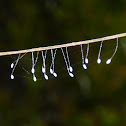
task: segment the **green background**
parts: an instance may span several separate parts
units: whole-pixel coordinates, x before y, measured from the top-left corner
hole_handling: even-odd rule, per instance
[[[17,55],[0,57],[0,72],[1,70],[0,79],[0,126],[56,126],[54,125],[62,126],[125,126],[126,124],[126,64],[125,58],[126,54],[126,37],[119,39],[119,46],[118,51],[113,59],[112,63],[109,65],[105,64],[106,60],[113,54],[116,44],[116,40],[104,41],[101,56],[102,62],[100,65],[96,64],[100,43],[90,44],[89,60],[88,69],[86,71],[82,68],[80,48],[79,46],[68,48],[71,64],[74,69],[75,78],[70,78],[67,72],[60,48],[58,49],[55,61],[55,70],[58,74],[58,78],[55,78],[48,73],[49,77],[49,81],[45,80],[41,71],[42,61],[41,54],[36,65],[36,70],[37,82],[33,82],[31,73],[30,72],[32,64],[30,52],[22,59],[21,59],[14,73],[16,79],[11,81],[10,76],[11,70],[10,65],[17,57]],[[76,41],[91,39],[126,32],[126,0],[49,0],[40,0],[36,1],[30,0],[0,0],[0,52],[5,51],[16,50],[60,44]],[[51,56],[48,50],[46,65],[47,63],[47,71],[51,62]],[[84,46],[84,54],[86,54],[86,46]],[[29,75],[26,70],[30,73]]]

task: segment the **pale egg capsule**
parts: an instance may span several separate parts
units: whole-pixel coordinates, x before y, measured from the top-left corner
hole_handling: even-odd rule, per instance
[[[11,68],[15,67],[14,66],[14,63],[11,63]]]
[[[69,72],[70,77],[74,77],[73,73],[71,73]]]
[[[14,79],[14,75],[11,75],[11,79]]]
[[[86,64],[84,64],[82,65],[84,69],[88,69],[87,68]]]
[[[73,69],[71,65],[69,68],[70,73],[71,72],[73,72]]]
[[[33,77],[34,83],[35,81],[36,83],[37,79],[34,75]]]
[[[85,63],[88,64],[89,62],[88,58],[85,58]]]
[[[101,63],[101,59],[99,57],[97,60],[98,65],[99,64]]]
[[[33,67],[31,70],[31,73],[35,73],[35,69]]]
[[[47,81],[48,79],[48,77],[45,73],[44,77]]]
[[[42,73],[45,73],[46,69],[45,71],[45,67],[42,67]]]
[[[106,64],[110,64],[112,60],[111,58],[107,60],[106,63]]]
[[[53,74],[54,73],[52,68],[50,68],[50,73]]]
[[[53,72],[55,73],[53,73],[54,77],[57,77],[57,73]]]

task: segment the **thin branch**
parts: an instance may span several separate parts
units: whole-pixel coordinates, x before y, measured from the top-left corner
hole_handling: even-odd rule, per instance
[[[17,54],[26,53],[39,51],[46,50],[56,49],[66,47],[75,46],[84,44],[93,43],[101,41],[109,40],[118,38],[125,37],[126,35],[126,33],[120,33],[122,34],[118,34],[109,36],[96,39],[86,40],[85,41],[73,42],[65,44],[51,46],[45,47],[41,47],[29,49],[16,51],[1,52],[0,51],[0,56],[10,55]]]

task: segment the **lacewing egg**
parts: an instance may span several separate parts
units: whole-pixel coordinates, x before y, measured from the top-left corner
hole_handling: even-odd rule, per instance
[[[51,67],[50,69],[50,73],[53,74],[53,71]]]
[[[37,80],[38,79],[34,76],[33,75],[33,79],[36,83]]]
[[[42,73],[46,73],[44,72],[46,71],[44,67],[42,67]]]
[[[71,65],[69,68],[70,73],[71,72],[73,72],[73,69]]]
[[[11,79],[14,79],[14,75],[11,75]]]
[[[99,57],[97,60],[98,65],[99,64],[101,63],[101,59]]]
[[[11,63],[11,68],[15,67],[14,66],[14,63]]]
[[[35,69],[33,67],[31,70],[31,73],[35,73]]]
[[[106,64],[110,64],[112,59],[111,58],[107,60],[106,63]]]
[[[57,77],[57,73],[53,72],[55,73],[53,73],[54,77]]]
[[[48,79],[48,77],[45,73],[44,77],[47,81]]]
[[[88,58],[85,58],[85,63],[88,64],[89,62]]]
[[[87,69],[87,68],[86,64],[83,64],[83,68],[86,69]]]
[[[70,77],[74,77],[73,73],[71,73],[69,72]]]

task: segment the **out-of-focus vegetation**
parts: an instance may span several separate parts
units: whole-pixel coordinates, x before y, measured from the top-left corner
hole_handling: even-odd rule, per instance
[[[116,40],[107,41],[103,43],[103,47],[101,56],[102,62],[99,66],[96,62],[100,43],[95,43],[90,45],[89,60],[88,70],[83,70],[81,63],[81,55],[79,46],[69,48],[69,54],[71,63],[74,69],[75,78],[70,78],[66,71],[62,55],[59,49],[57,53],[55,63],[55,68],[59,78],[54,78],[50,75],[50,80],[45,81],[41,72],[42,61],[40,56],[36,68],[36,75],[39,79],[35,84],[32,80],[32,75],[29,75],[23,70],[24,68],[30,72],[31,66],[31,55],[27,54],[19,63],[15,72],[15,81],[10,80],[10,72],[11,74],[10,64],[18,56],[10,56],[0,57],[1,74],[0,75],[0,126],[46,126],[50,125],[69,126],[126,126],[126,59],[125,61],[126,54],[126,38],[119,38],[119,47],[118,51],[110,65],[106,65],[105,61],[113,54],[116,42]],[[65,43],[69,42],[89,39],[96,38],[119,33],[126,32],[126,0],[46,0],[39,0],[35,1],[31,0],[0,0],[0,51],[16,50]],[[51,57],[48,51],[47,62],[47,69],[49,66]],[[83,49],[87,49],[85,45]]]

